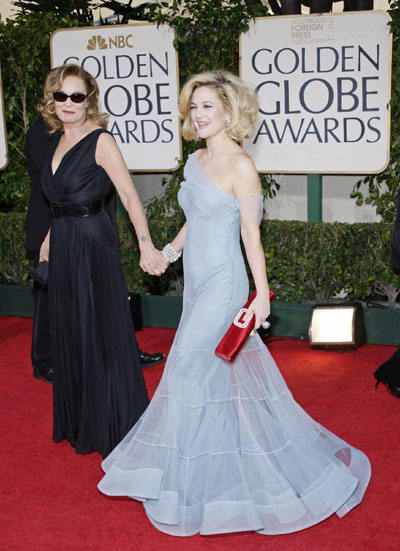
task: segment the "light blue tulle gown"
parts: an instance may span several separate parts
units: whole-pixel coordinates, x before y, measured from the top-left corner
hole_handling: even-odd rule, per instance
[[[262,534],[278,534],[294,532],[316,524],[335,512],[340,518],[361,501],[370,477],[370,465],[366,456],[315,422],[294,400],[268,350],[257,334],[249,338],[232,366],[215,356],[214,349],[248,297],[249,287],[240,245],[240,217],[245,216],[257,223],[262,206],[261,195],[237,200],[215,186],[208,180],[195,156],[191,154],[185,168],[185,179],[178,195],[187,219],[187,231],[184,249],[185,286],[182,318],[159,385],[149,406],[135,426],[102,463],[105,474],[98,487],[106,495],[127,496],[142,501],[149,519],[157,529],[172,535],[183,536],[254,530]]]

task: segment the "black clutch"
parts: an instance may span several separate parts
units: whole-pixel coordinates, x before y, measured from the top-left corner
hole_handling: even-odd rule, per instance
[[[48,281],[48,262],[46,261],[41,261],[35,269],[33,269],[30,273],[31,278],[36,282],[42,285],[47,285]]]

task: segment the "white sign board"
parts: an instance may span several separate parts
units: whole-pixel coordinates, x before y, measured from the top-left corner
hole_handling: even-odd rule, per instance
[[[3,92],[2,85],[1,72],[0,75],[0,170],[4,169],[7,165],[8,161],[8,154],[7,139],[5,117]]]
[[[389,161],[390,127],[390,113],[389,109],[391,73],[391,42],[389,18],[384,12],[360,12],[259,18],[250,26],[250,30],[241,36],[241,77],[257,88],[260,102],[259,115],[254,134],[244,141],[244,148],[251,155],[259,172],[282,173],[377,173],[385,169]]]
[[[159,171],[176,169],[181,155],[181,141],[178,114],[178,72],[177,55],[173,43],[175,36],[174,31],[167,26],[159,26],[147,24],[111,26],[58,30],[53,35],[51,41],[51,62],[53,67],[68,63],[74,63],[81,66],[95,77],[100,89],[101,108],[110,114],[108,129],[114,136],[121,150],[129,170],[140,171]]]

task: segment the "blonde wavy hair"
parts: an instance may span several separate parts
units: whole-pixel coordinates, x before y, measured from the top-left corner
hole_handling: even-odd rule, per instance
[[[245,84],[241,79],[229,72],[218,70],[213,70],[192,76],[184,85],[180,94],[179,109],[180,116],[183,120],[182,129],[182,134],[185,139],[198,141],[198,139],[195,126],[191,118],[190,107],[194,91],[198,88],[206,86],[214,89],[223,103],[230,116],[230,124],[227,128],[227,132],[234,140],[239,141],[248,136],[252,131],[257,118],[259,106],[256,93]]]
[[[99,89],[96,80],[86,71],[81,67],[75,64],[66,64],[53,69],[47,75],[44,87],[44,96],[39,104],[38,109],[50,128],[50,134],[63,129],[63,124],[56,115],[54,102],[53,93],[62,89],[63,82],[67,77],[72,76],[80,78],[83,82],[86,89],[88,105],[86,115],[87,119],[100,127],[107,128],[109,115],[105,113],[101,113],[99,109]]]

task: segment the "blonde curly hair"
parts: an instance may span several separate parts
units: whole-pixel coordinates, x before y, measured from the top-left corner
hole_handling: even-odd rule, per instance
[[[180,116],[183,120],[182,129],[182,135],[187,140],[198,140],[195,126],[191,118],[190,109],[191,102],[194,91],[200,87],[206,86],[214,89],[223,103],[230,116],[230,124],[226,131],[235,141],[241,141],[251,133],[257,118],[259,106],[256,93],[251,89],[238,77],[229,72],[220,70],[213,70],[192,76],[184,85],[180,94],[179,109]]]
[[[50,128],[50,134],[63,129],[63,124],[56,115],[54,102],[53,93],[62,89],[63,82],[67,77],[72,76],[80,78],[83,82],[86,88],[88,105],[86,115],[87,119],[100,127],[107,128],[109,115],[105,113],[101,113],[99,109],[99,89],[96,80],[86,71],[81,67],[75,64],[66,64],[53,69],[47,75],[44,87],[44,96],[39,104],[38,109]]]

